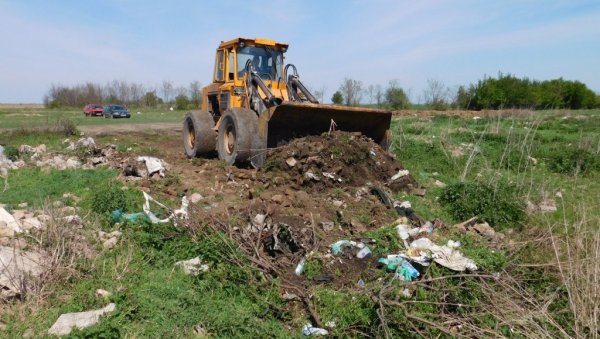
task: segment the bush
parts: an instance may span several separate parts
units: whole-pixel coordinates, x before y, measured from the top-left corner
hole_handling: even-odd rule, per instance
[[[598,155],[586,150],[575,148],[562,148],[560,149],[555,149],[551,150],[548,159],[548,167],[552,172],[573,175],[586,173],[600,170],[600,160]]]
[[[19,152],[17,148],[13,146],[6,146],[4,149],[4,154],[9,160],[13,161],[17,161],[19,156]]]
[[[92,194],[90,201],[91,204],[90,209],[99,214],[105,214],[120,209],[124,211],[139,212],[141,204],[137,204],[139,192],[131,192],[128,190],[124,190],[124,188],[115,184],[110,184],[104,186]]]
[[[496,229],[501,229],[514,226],[519,225],[525,220],[526,216],[524,209],[525,203],[516,193],[514,187],[502,183],[495,188],[489,184],[470,182],[468,183],[455,183],[448,186],[444,189],[439,199],[440,203],[445,207],[448,212],[457,222],[466,220],[472,217],[477,216],[482,220],[487,222]]]
[[[191,103],[189,99],[186,95],[182,94],[179,94],[175,99],[175,109],[180,110],[184,110],[188,109],[191,105]]]
[[[385,95],[385,100],[386,104],[393,109],[397,110],[402,109],[408,109],[410,106],[410,102],[407,95],[403,89],[394,85],[390,85],[390,87],[386,90]]]
[[[58,121],[56,125],[56,131],[65,135],[66,136],[73,136],[78,134],[78,130],[76,125],[74,122],[69,119],[64,118],[59,120]]]

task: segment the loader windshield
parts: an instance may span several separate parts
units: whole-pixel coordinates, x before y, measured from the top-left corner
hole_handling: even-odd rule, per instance
[[[283,53],[267,46],[246,46],[237,48],[237,67],[238,77],[242,77],[245,71],[245,66],[248,60],[252,61],[260,77],[266,80],[272,80],[276,81],[283,75],[281,75],[283,60]]]

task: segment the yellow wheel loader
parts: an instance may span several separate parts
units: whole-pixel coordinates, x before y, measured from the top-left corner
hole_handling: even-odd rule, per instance
[[[391,112],[386,110],[320,104],[300,80],[295,66],[291,64],[284,65],[284,55],[288,48],[287,44],[260,38],[253,39],[237,38],[220,44],[216,52],[213,82],[202,89],[202,103],[201,110],[186,113],[183,124],[183,141],[185,153],[189,158],[211,154],[216,150],[220,159],[225,160],[228,164],[249,162],[255,167],[263,166],[267,150],[287,142],[292,139],[309,135],[319,135],[332,129],[361,133],[371,138],[387,150],[390,134]]]

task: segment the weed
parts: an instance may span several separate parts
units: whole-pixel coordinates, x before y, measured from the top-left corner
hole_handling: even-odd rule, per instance
[[[304,267],[304,275],[305,275],[307,279],[311,280],[322,273],[323,266],[321,262],[317,259],[313,258],[306,260]]]
[[[56,132],[63,134],[65,136],[71,136],[78,135],[78,130],[76,124],[71,120],[67,118],[62,118],[58,120],[55,128]]]
[[[455,221],[463,221],[477,215],[482,220],[486,221],[492,226],[498,229],[502,229],[508,227],[520,226],[526,217],[523,200],[517,195],[514,187],[504,184],[500,184],[496,187],[483,183],[467,182],[450,184],[445,188],[440,196],[439,201],[453,217]]]
[[[90,209],[99,214],[106,214],[116,210],[129,211],[133,211],[140,208],[140,194],[137,192],[130,191],[115,183],[110,183],[93,192],[90,198],[89,205]]]
[[[552,172],[572,175],[585,174],[589,172],[596,172],[600,171],[600,159],[598,155],[584,149],[573,148],[566,147],[568,148],[556,148],[551,150],[548,155],[548,167]]]
[[[19,154],[19,152],[17,148],[13,146],[8,146],[4,148],[4,155],[10,160],[14,161],[18,160]]]

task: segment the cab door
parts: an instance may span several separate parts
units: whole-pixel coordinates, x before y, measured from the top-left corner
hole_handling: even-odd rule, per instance
[[[225,80],[225,63],[224,54],[225,54],[223,49],[218,49],[216,55],[214,73],[214,82],[224,82]]]

